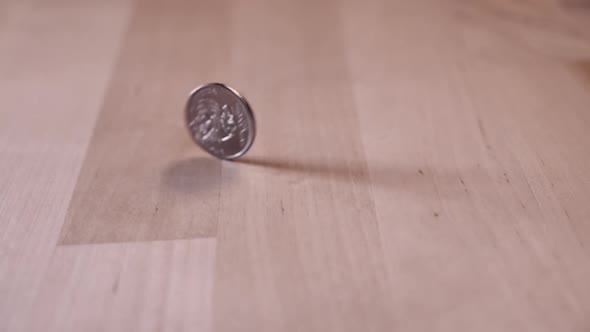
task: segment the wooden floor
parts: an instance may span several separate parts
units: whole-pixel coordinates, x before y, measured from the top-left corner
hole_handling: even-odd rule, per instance
[[[0,331],[411,331],[590,331],[590,2],[586,0],[366,0],[107,0],[0,0]],[[221,162],[210,157],[193,144],[183,124],[183,108],[190,89],[212,80],[227,83],[242,92],[253,105],[259,133],[251,151],[238,162]]]

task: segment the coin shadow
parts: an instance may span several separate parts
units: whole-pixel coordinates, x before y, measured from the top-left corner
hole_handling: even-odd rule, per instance
[[[362,182],[360,183],[371,182],[374,184],[391,185],[401,184],[409,179],[422,180],[426,180],[426,176],[422,168],[418,167],[411,168],[407,167],[394,167],[378,168],[372,167],[370,172],[365,162],[349,160],[329,163],[318,161],[308,161],[304,162],[295,160],[272,158],[247,157],[239,160],[236,162],[256,166],[270,168],[287,172],[300,173],[312,176],[324,177],[336,180]]]
[[[478,167],[467,169],[437,169],[433,171],[426,165],[399,165],[393,166],[373,164],[369,169],[365,161],[345,160],[328,162],[313,160],[304,161],[278,157],[268,157],[246,156],[230,162],[236,166],[240,165],[256,167],[283,173],[288,173],[316,179],[328,179],[344,183],[359,183],[390,191],[397,191],[414,194],[421,196],[433,196],[449,199],[459,199],[458,192],[469,192],[469,187],[478,186],[479,191],[485,191],[493,186],[493,180],[486,171]],[[184,194],[194,194],[216,190],[220,187],[223,181],[231,182],[237,173],[235,167],[225,167],[223,177],[221,175],[222,164],[228,162],[205,156],[201,156],[188,159],[174,161],[167,165],[162,174],[162,185],[168,190]]]
[[[260,167],[269,168],[283,172],[289,172],[314,177],[328,178],[336,181],[350,183],[360,183],[387,190],[400,191],[416,194],[422,196],[434,196],[455,199],[456,195],[444,193],[457,190],[467,192],[466,179],[467,176],[471,185],[487,185],[491,183],[490,179],[483,176],[482,170],[472,169],[463,170],[453,169],[437,169],[435,174],[425,165],[419,165],[373,166],[369,169],[366,162],[350,160],[330,163],[315,161],[303,161],[275,158],[245,157],[235,161],[239,163]],[[443,188],[437,188],[440,184]]]
[[[193,194],[218,188],[221,182],[221,161],[210,157],[203,157],[199,156],[188,159],[176,160],[169,163],[164,169],[162,173],[161,184],[166,189],[185,194]]]

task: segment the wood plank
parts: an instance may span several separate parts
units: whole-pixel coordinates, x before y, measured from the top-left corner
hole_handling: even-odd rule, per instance
[[[93,3],[71,3],[53,6],[43,1],[0,1],[0,107],[0,331],[21,331],[30,318],[30,309],[58,239],[65,215],[92,130],[130,12],[129,3],[124,1]]]
[[[227,4],[223,1],[209,1],[199,2],[179,0],[167,2],[165,7],[157,1],[139,1],[123,44],[120,57],[115,69],[77,184],[61,238],[61,244],[101,243],[135,241],[170,240],[186,238],[216,236],[221,163],[206,157],[192,142],[183,124],[183,107],[192,88],[209,80],[224,76],[223,64],[228,55],[227,18]]]
[[[223,165],[219,236],[214,302],[216,328],[220,331],[254,330],[261,331],[293,330],[312,331],[329,331],[387,330],[393,326],[389,309],[392,297],[387,288],[387,278],[382,261],[381,239],[371,196],[370,184],[357,121],[357,116],[343,49],[339,18],[336,2],[288,2],[254,1],[237,4],[232,20],[236,24],[232,68],[236,73],[236,85],[248,85],[250,101],[256,108],[259,132],[256,144],[251,153],[240,162]]]
[[[494,22],[448,19],[461,8],[446,5],[427,11],[415,5],[392,4],[372,7],[353,5],[348,8],[345,22],[355,22],[347,26],[349,46],[346,50],[355,80],[355,92],[367,158],[371,175],[384,165],[411,165],[428,180],[403,179],[395,191],[376,183],[373,188],[374,201],[384,242],[385,259],[393,277],[390,287],[398,299],[393,311],[399,314],[401,330],[570,330],[581,331],[588,325],[586,321],[589,269],[575,264],[588,259],[586,218],[589,212],[581,205],[558,200],[556,190],[579,190],[574,197],[588,197],[590,188],[560,174],[574,174],[574,160],[580,162],[580,151],[587,142],[584,125],[590,100],[582,92],[584,88],[569,71],[569,59],[557,60],[548,52],[540,52],[523,41],[506,38]],[[574,206],[579,219],[571,221],[563,210]],[[376,121],[383,113],[383,105],[388,105],[388,122]],[[560,159],[570,150],[572,154],[569,166]],[[473,11],[472,16],[484,16],[485,12]],[[569,91],[557,90],[555,86],[567,87]],[[367,18],[360,23],[352,18]],[[388,39],[388,48],[380,42]],[[381,29],[387,23],[391,30]]]

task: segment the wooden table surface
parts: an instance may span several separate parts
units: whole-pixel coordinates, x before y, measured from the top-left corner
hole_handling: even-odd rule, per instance
[[[519,331],[590,331],[590,3],[586,0],[414,0],[300,0],[107,0],[0,0],[0,331]],[[227,83],[247,96],[257,116],[258,136],[251,151],[239,162],[220,162],[194,146],[183,124],[183,107],[190,89],[211,80]]]

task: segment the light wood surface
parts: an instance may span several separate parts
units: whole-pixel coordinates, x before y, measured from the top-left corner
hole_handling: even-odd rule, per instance
[[[590,331],[590,2],[583,0],[396,1],[150,0],[0,0],[0,331]],[[246,95],[255,110],[259,132],[251,152],[237,163],[214,160],[192,144],[183,124],[183,107],[189,90],[208,81],[226,82]]]

